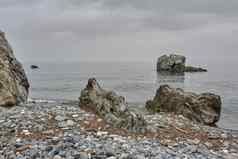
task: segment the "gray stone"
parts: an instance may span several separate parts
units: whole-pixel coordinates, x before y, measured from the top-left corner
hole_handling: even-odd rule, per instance
[[[56,156],[55,155],[53,159],[63,159],[61,156],[57,155]]]
[[[60,121],[64,121],[66,119],[65,116],[59,115],[55,117],[55,120]]]
[[[73,126],[74,126],[75,122],[74,124],[74,121],[70,120],[67,120],[66,125],[70,127]]]
[[[146,159],[144,155],[137,155],[136,154],[135,159]]]
[[[131,159],[131,158],[130,154],[124,153],[120,155],[119,159]]]
[[[112,145],[107,145],[109,146],[105,146],[105,153],[107,157],[115,156],[115,151],[113,150]]]
[[[89,159],[89,155],[87,153],[83,152],[81,152],[80,155],[80,159]]]

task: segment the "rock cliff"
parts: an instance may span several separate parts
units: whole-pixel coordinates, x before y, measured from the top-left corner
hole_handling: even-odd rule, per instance
[[[23,68],[21,64],[15,57],[12,49],[6,38],[4,33],[0,31],[0,106],[13,106],[27,101],[28,95],[29,84],[25,73]]]

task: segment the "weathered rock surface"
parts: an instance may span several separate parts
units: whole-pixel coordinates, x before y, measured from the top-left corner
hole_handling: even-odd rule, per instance
[[[80,101],[80,107],[81,107],[92,110],[93,111],[101,117],[108,123],[118,128],[123,128],[128,130],[132,132],[144,132],[146,129],[146,123],[142,116],[139,114],[128,110],[128,107],[126,102],[125,101],[124,97],[120,96],[119,96],[114,92],[107,91],[103,90],[94,78],[90,78],[92,79],[89,79],[87,87],[81,92],[81,95],[79,99]]]
[[[207,70],[199,67],[186,66],[186,57],[181,55],[172,54],[170,55],[164,55],[158,58],[157,65],[157,71],[163,73],[163,72],[167,72],[175,74],[183,74],[185,72],[207,72]]]
[[[11,47],[5,37],[4,33],[0,31],[0,106],[11,106],[27,101],[29,85],[27,78],[22,66],[17,60],[14,55]]]
[[[153,112],[160,112],[158,111],[167,112],[172,112],[178,114],[180,114],[192,120],[193,121],[199,122],[208,125],[212,125],[219,121],[220,117],[221,109],[221,98],[218,96],[214,94],[208,93],[204,93],[199,95],[194,93],[186,92],[184,90],[171,88],[167,85],[162,85],[157,91],[157,92],[153,100],[154,101],[147,101],[146,106],[147,109]]]
[[[159,58],[157,62],[157,71],[160,72],[167,72],[180,73],[184,73],[185,69],[186,58],[184,56],[172,54],[168,56],[166,55],[164,55],[160,57]]]

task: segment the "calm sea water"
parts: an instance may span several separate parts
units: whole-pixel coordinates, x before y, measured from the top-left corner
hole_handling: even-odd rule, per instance
[[[28,64],[24,64],[31,84],[31,91],[30,98],[51,99],[64,99],[77,100],[80,95],[81,90],[84,88],[89,77],[95,77],[102,86],[104,88],[116,91],[117,93],[126,97],[128,102],[143,104],[155,95],[156,90],[160,84],[169,84],[175,87],[181,87],[188,91],[194,91],[198,93],[207,92],[212,92],[221,95],[223,103],[222,116],[218,126],[229,129],[234,129],[238,130],[238,68],[236,62],[227,62],[222,61],[215,63],[216,62],[209,63],[205,66],[209,69],[209,73],[188,73],[184,76],[161,76],[156,73],[155,63],[139,63],[134,62],[130,63],[96,62],[85,62],[57,64],[55,63],[38,63],[40,70],[33,70],[29,69],[30,65]]]

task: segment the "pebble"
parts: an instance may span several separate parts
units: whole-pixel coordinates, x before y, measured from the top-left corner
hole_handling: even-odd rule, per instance
[[[191,140],[187,140],[187,141],[196,145],[198,145],[201,141],[200,140],[196,138],[196,139]]]
[[[80,159],[89,159],[89,155],[87,153],[83,152],[81,152],[80,155]]]
[[[55,117],[55,120],[59,121],[63,121],[67,118],[63,117],[65,116],[59,115]]]
[[[76,118],[80,116],[77,114],[72,115],[73,118]]]
[[[103,136],[108,135],[108,132],[98,131],[97,134],[97,136]]]
[[[144,155],[136,155],[135,158],[138,159],[146,159]]]
[[[57,155],[56,156],[55,155],[53,159],[63,159],[61,156]]]
[[[32,134],[28,131],[30,130],[24,130],[21,132],[25,134],[23,135],[29,135]]]
[[[66,125],[70,127],[73,126],[74,126],[75,123],[73,122],[75,121],[69,120],[68,119]]]
[[[216,150],[212,151],[207,148],[212,145],[207,141],[205,146],[197,139],[183,140],[167,146],[162,146],[162,141],[155,139],[150,139],[141,137],[136,139],[132,137],[123,137],[119,135],[114,135],[103,130],[95,132],[96,131],[81,131],[80,122],[78,122],[78,118],[84,119],[83,122],[90,124],[86,119],[92,118],[94,115],[88,113],[80,109],[77,104],[71,105],[58,104],[59,107],[54,106],[58,103],[43,103],[39,104],[35,103],[30,105],[18,107],[19,106],[14,107],[14,110],[5,112],[0,110],[0,159],[12,159],[28,159],[32,158],[39,159],[43,158],[56,159],[138,159],[192,159],[201,159],[205,158],[222,159],[229,158],[234,159],[238,158],[238,145],[234,142],[229,143],[225,142],[221,150],[217,151]],[[30,135],[40,131],[43,135],[47,135],[42,138],[31,138],[15,137],[16,133],[8,133],[13,130],[21,130],[19,134]],[[157,127],[160,127],[160,119],[164,125],[163,115],[151,115],[150,120],[152,122],[157,123]],[[231,136],[226,133],[218,133],[215,131],[210,131],[211,137],[215,138],[220,137],[225,138]],[[19,153],[15,153],[15,148],[21,148],[26,145],[33,145],[30,147],[23,147],[24,149]],[[10,143],[10,139],[13,139],[14,144]],[[19,114],[24,109],[24,115]],[[1,137],[2,133],[7,140]],[[172,140],[170,139],[164,141],[171,142]],[[182,116],[180,120],[185,120]],[[97,120],[100,122],[103,120],[99,119]]]
[[[125,153],[124,153],[120,155],[119,159],[129,159],[130,157],[130,155]]]

